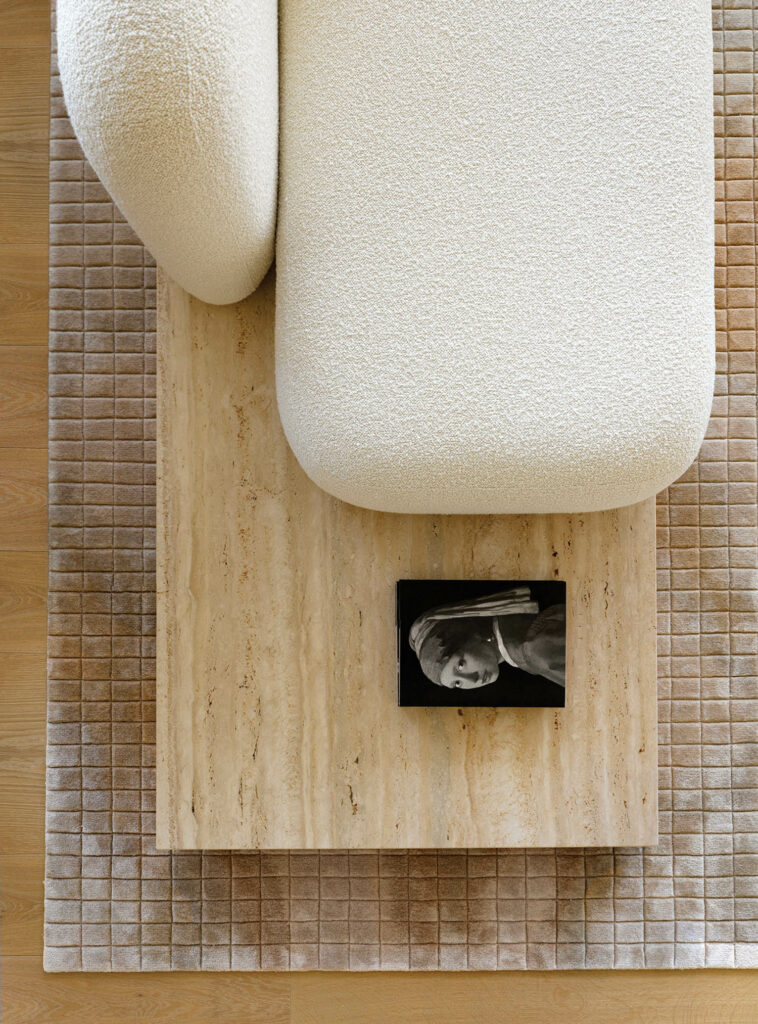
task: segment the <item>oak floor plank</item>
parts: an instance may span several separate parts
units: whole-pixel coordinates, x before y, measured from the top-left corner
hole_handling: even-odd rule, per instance
[[[46,243],[48,236],[48,163],[49,55],[47,47],[3,46],[0,62],[0,211],[0,243]]]
[[[15,701],[22,705],[28,701],[34,701],[33,714],[35,718],[39,711],[39,705],[37,701],[41,698],[44,703],[45,695],[46,661],[44,652],[31,652],[23,650],[19,652],[0,652],[2,659],[0,671],[0,700],[4,700],[6,711]],[[35,722],[40,736],[44,739],[45,731],[45,721]]]
[[[405,974],[309,974],[293,977],[291,1024],[470,1024],[475,1021],[490,1024],[685,1024],[754,1024],[758,1019],[758,972],[716,971],[608,971]]]
[[[47,350],[41,346],[1,346],[0,351],[0,447],[45,447],[47,431]]]
[[[44,848],[44,821],[45,807],[44,784],[45,773],[44,758],[44,744],[41,750],[23,754],[9,743],[4,735],[0,733],[0,774],[4,787],[0,795],[0,819],[3,823],[0,832],[0,857],[29,855]],[[19,743],[25,734],[19,731]]]
[[[18,133],[12,140],[3,139],[0,143],[0,204],[3,208],[3,215],[0,219],[0,243],[43,243],[47,240],[48,228],[46,191],[47,185],[47,140],[34,132]]]
[[[50,33],[50,9],[49,0],[0,0],[0,49],[24,47],[47,47]]]
[[[4,46],[0,69],[0,139],[4,140],[7,133],[16,128],[26,131],[32,127],[46,129],[49,101],[47,87],[49,72],[49,56],[45,45],[33,47],[19,46]]]
[[[35,854],[0,856],[0,917],[2,924],[0,931],[0,950],[4,956],[42,956],[44,876],[44,854]]]
[[[45,809],[44,786],[44,764],[27,766],[20,766],[15,771],[11,769],[3,776],[11,782],[11,788],[0,797],[0,815],[3,821],[2,835],[0,839],[0,856],[24,856],[44,847],[44,821]],[[3,745],[0,737],[0,751]]]
[[[0,244],[0,345],[47,345],[47,246],[40,242]]]
[[[41,856],[44,850],[45,754],[45,659],[43,653],[31,654],[4,654],[0,674],[0,858],[27,855]],[[4,870],[0,864],[0,878],[4,884]],[[5,921],[0,933],[4,935]]]
[[[0,548],[7,551],[45,551],[47,546],[47,483],[46,479],[47,453],[44,448],[0,448]]]
[[[47,552],[16,552],[0,551],[0,654],[46,652],[46,584]]]
[[[289,1020],[290,980],[283,974],[199,973],[134,974],[44,974],[38,957],[9,957],[4,958],[3,996],[4,1006],[3,1024],[80,1024],[84,1021],[94,1024],[286,1024]]]

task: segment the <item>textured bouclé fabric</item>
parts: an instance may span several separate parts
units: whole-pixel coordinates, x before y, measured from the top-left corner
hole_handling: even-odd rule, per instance
[[[368,0],[290,0],[282,7],[281,186],[277,248],[277,365],[279,405],[288,438],[305,471],[326,490],[356,505],[396,512],[473,513],[589,511],[637,502],[662,489],[686,470],[700,447],[711,405],[714,368],[712,54],[708,0],[651,0],[632,9],[626,0],[586,0],[570,3],[428,0],[407,4]]]
[[[158,262],[189,292],[211,303],[227,303],[241,299],[256,288],[272,261],[276,212],[278,108],[277,5],[275,0],[60,0],[57,13],[59,66],[69,115],[88,159],[118,205]]]

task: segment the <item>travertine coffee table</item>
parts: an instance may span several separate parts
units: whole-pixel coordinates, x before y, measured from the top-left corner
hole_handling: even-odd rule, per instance
[[[207,307],[164,279],[159,286],[157,845],[172,848],[343,848],[637,845],[657,842],[657,760],[654,502],[590,516],[436,517],[378,514],[343,504],[321,492],[301,471],[282,436],[275,400],[273,360],[273,275],[255,295],[235,307]],[[568,659],[566,709],[398,708],[393,584],[401,578],[566,579],[568,607]]]

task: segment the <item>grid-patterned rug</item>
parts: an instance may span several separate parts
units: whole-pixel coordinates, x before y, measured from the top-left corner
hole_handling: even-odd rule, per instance
[[[757,0],[724,0],[714,5],[717,202],[719,371],[712,423],[697,464],[659,499],[660,845],[654,849],[543,851],[159,853],[154,846],[154,516],[155,342],[153,265],[86,164],[67,121],[53,62],[50,233],[50,568],[47,863],[45,963],[48,970],[260,969],[437,969],[758,966],[758,764],[756,422],[755,36]]]

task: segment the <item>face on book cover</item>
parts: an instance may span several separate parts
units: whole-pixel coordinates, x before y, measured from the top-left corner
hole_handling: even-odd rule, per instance
[[[566,678],[566,586],[561,580],[402,580],[397,583],[398,703],[403,706],[565,707]]]

